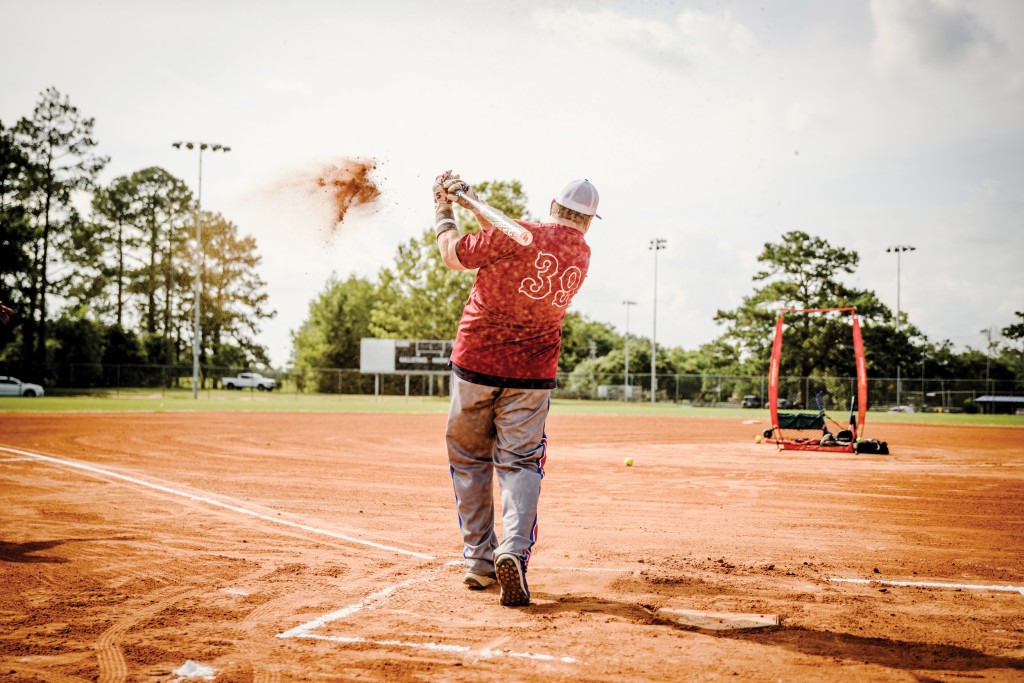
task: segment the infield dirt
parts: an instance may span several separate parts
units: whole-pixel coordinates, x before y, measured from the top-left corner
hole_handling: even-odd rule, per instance
[[[882,425],[867,435],[890,442],[891,456],[782,452],[752,439],[766,425],[735,420],[551,415],[548,427],[550,450],[541,503],[540,538],[530,565],[531,607],[500,608],[496,590],[468,591],[461,585],[460,544],[443,442],[444,416],[325,414],[8,414],[0,419],[0,678],[15,681],[170,681],[188,660],[211,667],[217,681],[362,680],[398,681],[943,680],[1024,680],[1024,593],[1024,543],[1024,428]],[[779,615],[780,626],[752,631],[706,631],[680,625],[661,609]],[[942,583],[949,587],[898,586],[887,582]],[[871,580],[866,584],[834,582],[837,578]]]

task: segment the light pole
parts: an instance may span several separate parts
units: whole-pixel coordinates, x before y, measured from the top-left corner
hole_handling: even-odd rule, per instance
[[[986,328],[980,331],[987,336],[988,344],[986,350],[986,392],[995,393],[990,387],[990,369],[991,353],[993,349],[992,338],[993,327]]]
[[[624,400],[630,400],[629,367],[629,317],[630,307],[637,304],[633,301],[625,300],[621,303],[626,307],[626,321],[625,344],[625,379]]]
[[[651,240],[648,248],[654,252],[654,291],[652,343],[651,370],[651,402],[656,403],[656,313],[657,291],[657,255],[658,251],[665,249],[667,240],[662,238],[656,238]]]
[[[195,269],[195,289],[193,359],[193,399],[198,398],[199,369],[200,341],[200,314],[201,274],[203,267],[203,253],[201,241],[201,204],[202,182],[202,155],[205,150],[228,152],[232,149],[225,145],[203,142],[176,142],[171,145],[178,150],[184,145],[187,150],[198,149],[198,175],[197,198],[195,214],[196,232],[196,245],[197,251]]]
[[[905,245],[895,245],[886,249],[886,253],[896,253],[897,257],[897,309],[896,330],[899,331],[901,320],[901,253],[908,252],[916,250],[916,247]],[[897,358],[897,371],[896,402],[897,406],[901,405],[901,367]]]

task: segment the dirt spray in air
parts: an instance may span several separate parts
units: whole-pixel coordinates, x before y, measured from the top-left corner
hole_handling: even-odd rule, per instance
[[[370,174],[377,168],[376,160],[369,160],[344,158],[336,162],[326,164],[315,173],[315,186],[310,188],[310,193],[322,195],[325,200],[330,203],[334,213],[335,224],[334,231],[343,223],[348,212],[353,207],[370,204],[380,196],[380,192]]]
[[[379,210],[381,192],[376,181],[378,162],[373,159],[339,157],[330,161],[309,164],[304,167],[287,172],[257,190],[252,197],[253,206],[273,216],[279,223],[279,229],[286,229],[295,237],[318,233],[327,244],[342,233],[346,221],[351,224],[354,218],[362,218]]]

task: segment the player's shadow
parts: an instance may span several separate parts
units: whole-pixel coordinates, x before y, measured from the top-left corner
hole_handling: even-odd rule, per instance
[[[524,608],[534,614],[549,615],[564,613],[599,613],[645,625],[656,625],[718,637],[757,643],[767,647],[777,647],[802,654],[829,659],[842,659],[904,670],[941,670],[968,672],[996,669],[1024,670],[1024,659],[992,655],[977,650],[959,646],[861,636],[782,625],[758,630],[734,630],[712,631],[685,625],[657,614],[652,607],[586,596],[566,596],[534,592],[534,596],[545,601]]]
[[[0,562],[25,563],[63,563],[68,562],[67,558],[50,555],[35,555],[72,542],[84,542],[102,540],[127,540],[118,536],[112,538],[75,538],[46,541],[37,541],[21,543],[11,543],[0,540]]]
[[[922,670],[977,671],[995,669],[1024,670],[1024,659],[993,655],[970,648],[943,644],[868,637],[796,627],[788,627],[784,625],[761,632],[716,632],[723,637],[761,643],[808,655],[827,658],[837,658],[879,665],[895,669]]]

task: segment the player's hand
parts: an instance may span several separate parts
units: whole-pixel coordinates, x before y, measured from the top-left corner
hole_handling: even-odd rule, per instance
[[[432,189],[435,203],[435,211],[439,211],[451,208],[451,202],[445,189],[445,182],[451,178],[451,170],[447,170],[435,177]]]
[[[444,181],[443,186],[447,195],[448,201],[457,203],[467,209],[472,209],[471,205],[459,196],[456,192],[466,195],[477,200],[477,195],[470,185],[461,179],[459,174],[454,174]]]

